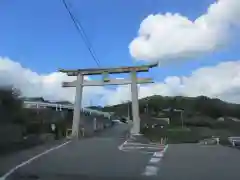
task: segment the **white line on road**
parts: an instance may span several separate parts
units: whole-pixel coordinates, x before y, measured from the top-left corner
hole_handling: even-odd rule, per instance
[[[150,143],[145,144],[136,142],[129,142],[129,138],[128,140],[124,141],[124,143],[123,143],[119,146],[118,147],[119,150],[123,151],[125,149],[160,149],[166,146],[162,144]]]
[[[138,147],[130,146],[126,146],[128,147],[124,147],[124,149],[144,149],[146,147]]]
[[[163,152],[164,154],[166,152],[168,148],[168,144],[167,144],[164,149]]]
[[[135,143],[129,143],[128,141],[127,145],[136,146],[140,146],[153,147],[157,147],[162,148],[160,147],[165,147],[165,145],[153,145],[149,144]],[[126,144],[125,143],[125,145],[126,145]]]
[[[137,150],[141,149],[150,150],[154,150],[158,149],[158,150],[162,148],[163,147],[152,147],[138,146],[124,146],[120,147],[123,148],[120,150],[127,149]]]
[[[45,151],[44,152],[37,155],[33,157],[28,160],[23,162],[10,170],[1,177],[0,176],[0,180],[4,180],[18,169],[26,165],[31,163],[33,161],[46,154],[51,152],[52,151],[60,148],[71,142],[72,141],[68,141],[64,143],[55,147],[49,149]]]
[[[159,142],[159,144],[147,143],[143,143],[133,142],[129,142],[128,140],[128,144],[131,145],[139,145],[152,146],[164,146],[164,144],[160,144]]]
[[[155,152],[153,156],[161,158],[162,156],[163,158],[163,153],[161,152]]]
[[[143,174],[143,175],[148,176],[152,176],[157,175],[158,169],[158,168],[154,166],[148,166],[150,165],[146,166],[145,170]]]
[[[126,150],[128,149],[124,149],[121,151],[131,153],[135,153],[137,152],[130,149]],[[138,151],[138,153],[145,154],[152,154],[153,152],[142,151]]]
[[[125,142],[119,146],[118,149],[121,150],[122,150],[124,145],[128,143],[128,140],[125,140],[127,141],[123,141]]]
[[[150,160],[148,164],[145,168],[145,171],[143,173],[144,176],[156,176],[159,169],[159,167],[156,167],[159,165],[156,163],[159,163],[163,157],[168,147],[168,145],[166,145],[163,150],[159,152],[155,152],[153,155],[153,156]],[[156,165],[153,165],[154,164]]]
[[[166,152],[166,151],[168,147],[168,145],[166,145],[163,150],[159,152],[155,152],[153,156],[158,157],[163,157],[165,152]]]
[[[150,159],[149,163],[157,163],[162,159],[160,158],[156,158],[154,157]]]

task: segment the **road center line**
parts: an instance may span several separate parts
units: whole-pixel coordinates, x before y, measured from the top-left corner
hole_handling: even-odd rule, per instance
[[[162,158],[158,158],[152,157],[149,162],[150,163],[158,163],[161,159]]]
[[[48,153],[49,153],[54,150],[58,149],[66,145],[72,141],[68,141],[62,144],[49,149],[45,151],[44,152],[37,155],[31,158],[26,161],[23,162],[15,167],[11,169],[1,177],[0,176],[0,180],[4,180],[18,169],[26,165],[31,163],[33,161]]]
[[[143,175],[148,176],[153,176],[157,175],[158,169],[157,167],[148,165],[149,166],[146,166],[145,170],[143,174]]]
[[[168,147],[168,145],[166,145],[163,150],[159,152],[155,152],[153,156],[156,157],[162,158],[164,155],[164,154],[166,151]]]
[[[163,153],[161,152],[155,152],[153,156],[156,157],[160,158],[163,157]]]
[[[158,164],[162,159],[168,147],[168,145],[165,145],[164,149],[163,150],[159,152],[155,152],[152,157],[149,161],[148,165],[146,166],[144,171],[143,174],[145,176],[156,176],[158,172],[159,168],[158,166],[160,165]]]

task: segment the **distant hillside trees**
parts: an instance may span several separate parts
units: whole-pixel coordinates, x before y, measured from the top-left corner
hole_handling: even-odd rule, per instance
[[[205,96],[191,97],[175,96],[177,97],[167,97],[159,96],[155,95],[150,97],[144,98],[139,101],[139,105],[140,113],[145,113],[146,105],[148,106],[148,113],[153,115],[156,116],[164,109],[180,109],[184,110],[184,113],[190,116],[192,115],[199,114],[205,115],[213,118],[224,117],[236,117],[240,119],[240,105],[238,104],[228,103],[223,101],[219,99],[212,99]],[[127,116],[127,109],[128,104],[126,103],[124,104],[120,104],[112,106],[105,107],[103,108],[105,111],[109,111],[117,113],[117,114]]]

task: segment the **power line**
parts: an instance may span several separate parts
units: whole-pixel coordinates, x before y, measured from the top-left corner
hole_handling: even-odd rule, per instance
[[[87,35],[80,21],[76,19],[70,10],[65,0],[62,0],[62,1],[64,5],[64,6],[69,14],[77,30],[80,34],[91,55],[93,59],[96,63],[98,66],[99,68],[100,66],[100,62],[94,50],[92,45],[91,44]]]
[[[99,67],[100,67],[100,62],[96,55],[96,54],[89,40],[87,39],[89,39],[80,21],[77,20],[76,17],[75,18],[72,12],[71,12],[65,0],[63,0],[64,5],[70,16],[72,20],[73,21],[76,28],[80,34],[90,53],[92,57]]]

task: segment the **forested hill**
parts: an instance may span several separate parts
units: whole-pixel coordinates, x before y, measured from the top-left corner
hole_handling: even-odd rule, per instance
[[[144,112],[147,106],[148,106],[148,112],[152,114],[157,114],[157,112],[161,111],[161,110],[170,108],[171,109],[180,109],[184,110],[185,113],[190,114],[200,114],[208,116],[214,118],[216,118],[224,116],[235,117],[240,118],[240,104],[234,104],[222,101],[223,100],[217,99],[209,98],[205,96],[191,97],[176,96],[174,97],[167,97],[156,95],[154,96],[153,96],[141,99],[139,102],[140,113]],[[117,113],[119,115],[127,115],[128,109],[128,103],[124,103],[126,104],[121,104],[117,105],[104,107],[103,110]]]

